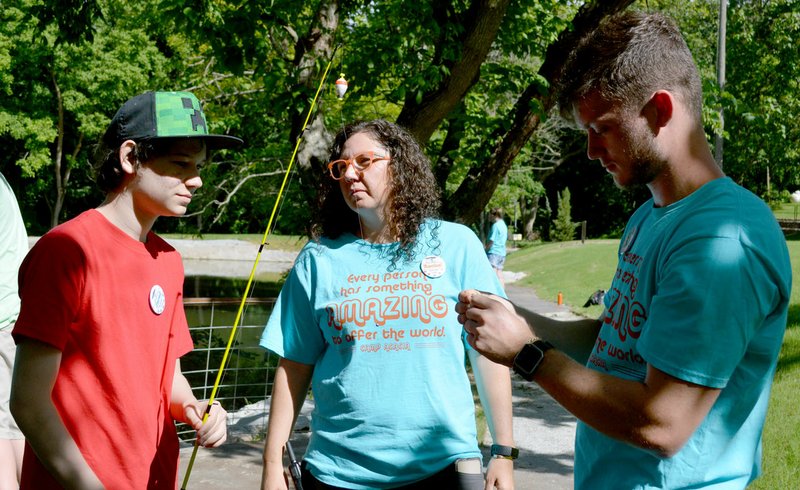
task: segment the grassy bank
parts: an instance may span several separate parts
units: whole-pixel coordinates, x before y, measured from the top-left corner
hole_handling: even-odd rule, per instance
[[[555,302],[560,291],[565,304],[578,314],[591,317],[598,317],[602,311],[602,306],[581,307],[593,292],[599,289],[608,289],[616,267],[617,240],[591,240],[582,244],[580,241],[542,244],[512,252],[508,255],[505,265],[505,270],[525,273],[525,277],[514,284],[533,288],[540,298]]]
[[[782,203],[777,207],[773,209],[775,216],[779,219],[800,219],[800,204],[788,203]]]
[[[174,234],[158,234],[166,239],[170,238],[192,240],[242,240],[256,244],[260,244],[264,236],[259,234],[236,234],[238,235],[208,233],[198,237],[197,235],[172,233]],[[267,241],[267,249],[290,251],[298,251],[304,246],[308,239],[304,236],[288,235],[270,235]]]
[[[788,244],[793,266],[793,289],[787,329],[773,386],[764,436],[763,476],[748,488],[759,490],[782,488],[795,488],[800,478],[800,440],[796,437],[800,430],[800,412],[796,408],[795,396],[800,390],[800,297],[798,272],[800,268],[800,241],[790,240]],[[542,244],[511,253],[506,262],[506,270],[527,273],[526,277],[516,284],[533,288],[540,297],[555,301],[559,290],[572,310],[585,316],[596,317],[601,313],[601,307],[597,306],[586,308],[581,307],[595,289],[607,289],[616,267],[616,253],[618,242],[614,240],[591,240],[583,244],[576,242]]]

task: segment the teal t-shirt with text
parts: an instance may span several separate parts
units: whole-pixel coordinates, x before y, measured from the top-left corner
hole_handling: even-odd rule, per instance
[[[643,382],[648,364],[680,380],[722,390],[716,402],[683,448],[671,458],[665,458],[608,437],[579,422],[576,435],[575,489],[666,489],[685,488],[742,489],[760,473],[761,437],[772,380],[786,325],[791,282],[791,269],[785,239],[772,213],[764,202],[726,177],[709,182],[685,198],[664,208],[654,208],[652,200],[642,205],[630,219],[620,243],[618,268],[606,298],[601,330],[587,366],[617,377]]]
[[[350,234],[309,243],[302,249],[284,286],[261,339],[261,346],[287,359],[314,366],[312,389],[315,405],[311,425],[312,436],[304,459],[313,475],[326,484],[350,488],[390,488],[426,478],[460,458],[481,457],[477,443],[473,396],[465,367],[466,344],[454,309],[459,291],[470,288],[504,294],[475,234],[465,226],[429,219],[420,230],[413,260],[392,264],[390,252],[396,244],[371,244]]]

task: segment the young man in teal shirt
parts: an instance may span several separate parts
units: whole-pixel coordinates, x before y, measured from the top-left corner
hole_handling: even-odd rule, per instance
[[[791,267],[784,237],[769,207],[760,199],[725,176],[712,157],[703,127],[701,81],[690,53],[675,24],[662,15],[628,12],[606,20],[579,45],[565,68],[559,103],[587,133],[588,158],[598,159],[620,188],[646,184],[653,197],[633,214],[620,241],[617,272],[604,299],[605,310],[599,319],[561,322],[523,311],[520,317],[509,303],[476,291],[463,291],[457,308],[472,345],[489,358],[509,366],[536,383],[578,418],[575,452],[575,487],[579,489],[613,488],[618,489],[670,488],[743,489],[760,474],[761,438],[771,386],[786,325],[791,285]]]

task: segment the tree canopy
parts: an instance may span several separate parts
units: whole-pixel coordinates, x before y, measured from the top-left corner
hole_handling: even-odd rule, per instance
[[[590,235],[614,234],[641,196],[614,190],[600,168],[586,161],[580,135],[550,115],[554,104],[552,82],[574,41],[606,16],[627,8],[661,9],[677,19],[701,69],[706,93],[706,121],[709,138],[722,127],[715,108],[725,107],[725,170],[738,182],[765,196],[767,167],[774,190],[800,187],[797,160],[798,129],[791,116],[798,113],[797,39],[800,28],[800,6],[789,0],[731,2],[728,26],[728,78],[724,92],[717,89],[714,76],[717,0],[692,0],[690,9],[681,1],[446,0],[400,1],[336,0],[251,2],[242,0],[143,0],[135,5],[119,0],[18,0],[4,6],[0,28],[0,151],[0,169],[15,187],[30,234],[38,234],[96,204],[103,198],[91,183],[91,149],[116,109],[129,97],[146,90],[192,90],[203,102],[213,131],[238,135],[247,142],[242,150],[217,152],[203,174],[204,183],[186,219],[158,221],[159,230],[195,232],[261,232],[298,137],[303,140],[276,231],[303,234],[333,133],[351,120],[382,117],[405,125],[424,145],[444,194],[443,217],[469,224],[478,223],[488,206],[499,205],[518,220],[517,231],[533,237],[539,224],[548,227],[549,205],[565,187],[571,188],[573,220],[587,220]],[[300,132],[327,63],[333,65],[307,130]],[[332,82],[342,72],[351,86],[343,100],[335,96]]]

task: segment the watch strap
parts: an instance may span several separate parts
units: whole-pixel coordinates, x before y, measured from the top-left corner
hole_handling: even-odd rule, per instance
[[[503,445],[493,444],[491,447],[491,456],[500,458],[509,459],[513,460],[518,458],[519,453],[519,449],[515,447],[507,446]]]

